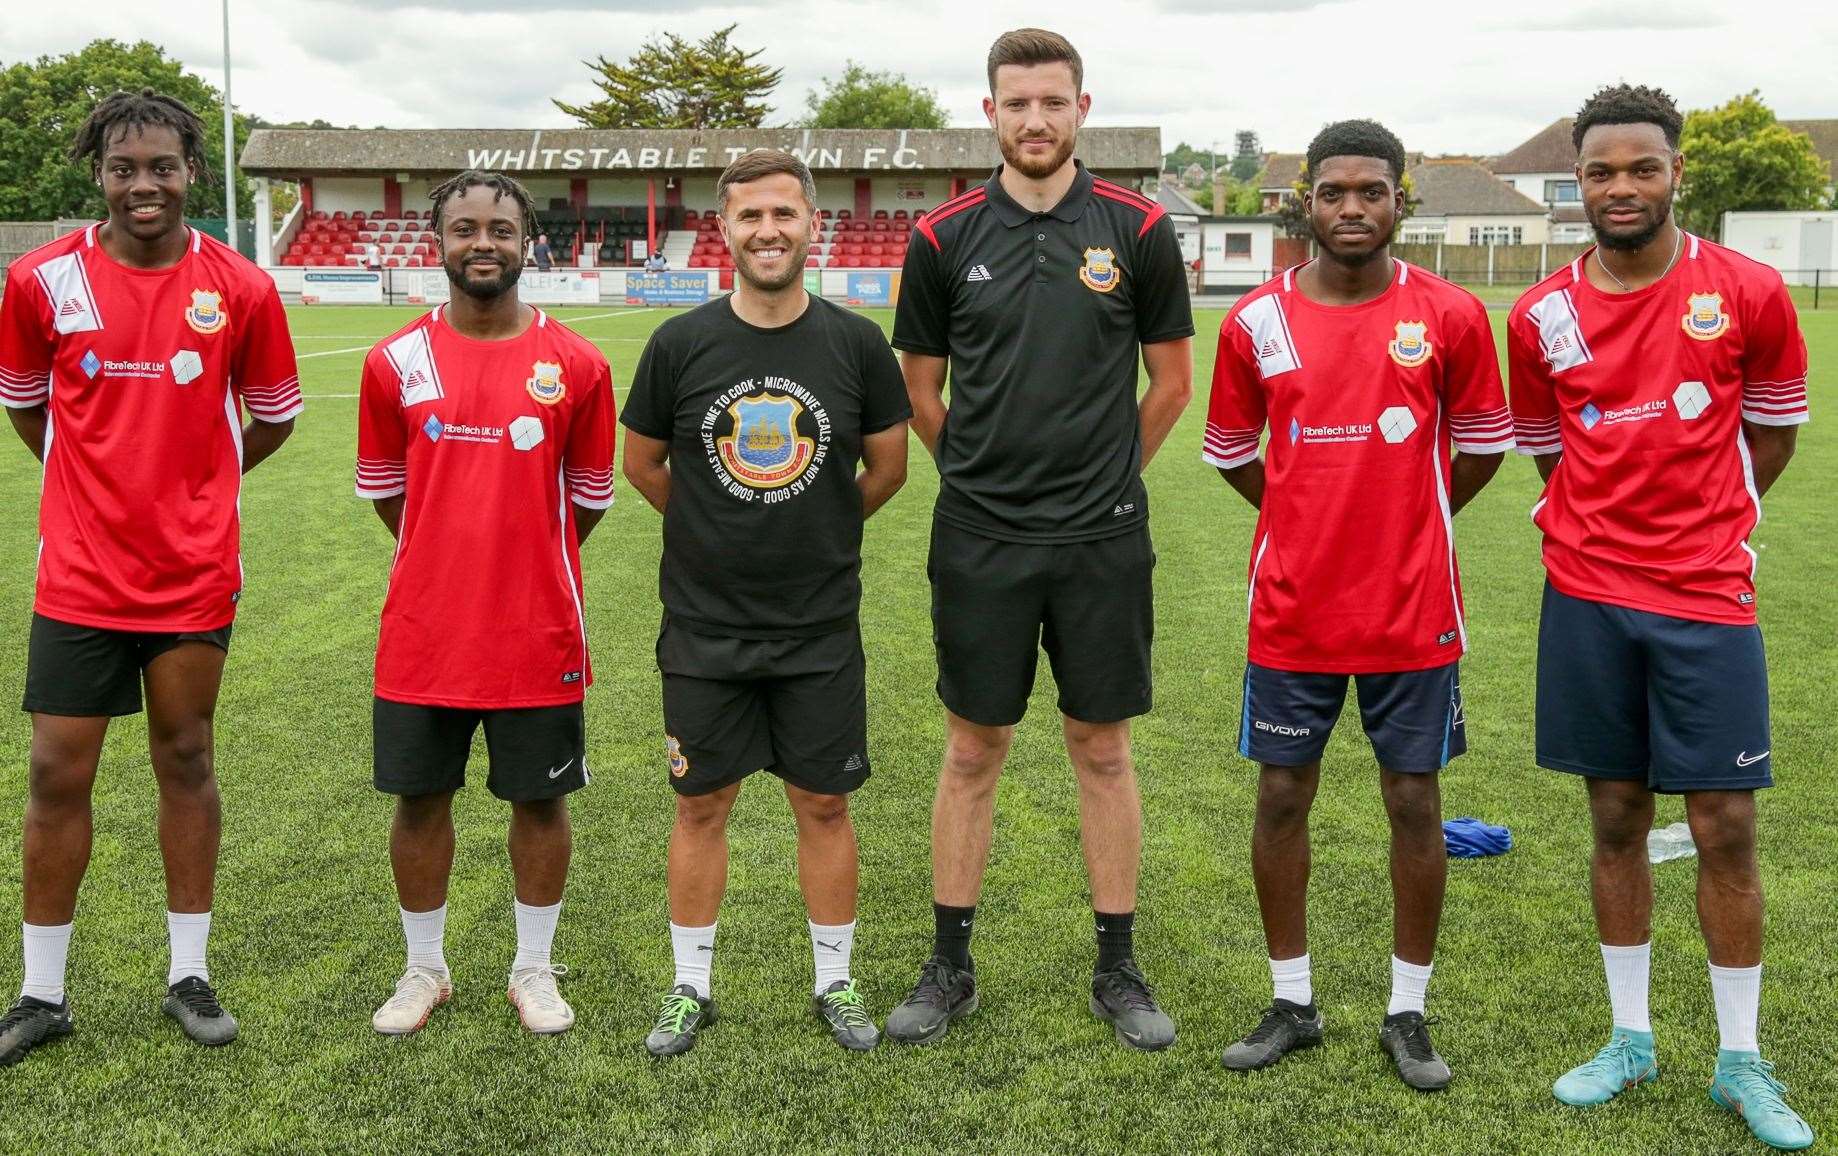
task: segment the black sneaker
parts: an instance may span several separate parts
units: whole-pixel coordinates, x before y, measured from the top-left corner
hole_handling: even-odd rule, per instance
[[[1223,1064],[1229,1070],[1246,1071],[1260,1069],[1274,1064],[1291,1051],[1319,1045],[1323,1040],[1324,1018],[1314,1004],[1300,1005],[1278,998],[1267,1008],[1258,1026],[1224,1051]]]
[[[19,1062],[34,1048],[69,1035],[74,1030],[68,999],[57,1005],[32,997],[22,995],[0,1020],[0,1067],[10,1066]]]
[[[1434,1049],[1427,1028],[1436,1020],[1426,1019],[1421,1012],[1407,1011],[1384,1017],[1379,1035],[1380,1042],[1393,1059],[1400,1077],[1407,1085],[1421,1091],[1442,1090],[1452,1079],[1448,1065]]]
[[[871,1051],[878,1043],[880,1034],[869,1016],[863,999],[856,989],[854,979],[834,981],[820,994],[813,997],[812,1004],[815,1014],[826,1024],[836,1041],[847,1050]]]
[[[912,993],[890,1013],[886,1026],[886,1035],[902,1043],[923,1044],[934,1042],[945,1034],[951,1021],[974,1012],[978,1006],[974,970],[957,968],[941,956],[933,956],[922,967],[920,981]]]
[[[1155,1001],[1154,993],[1134,959],[1126,959],[1115,968],[1093,974],[1090,1007],[1094,1014],[1110,1023],[1119,1042],[1136,1050],[1157,1051],[1172,1045],[1176,1037],[1175,1026]]]
[[[238,1022],[222,1008],[211,985],[203,977],[189,976],[170,986],[161,1006],[163,1012],[177,1021],[186,1035],[194,1041],[207,1046],[224,1046],[238,1037]]]
[[[716,1023],[716,1005],[712,998],[697,997],[694,987],[681,983],[665,996],[656,1024],[645,1040],[646,1049],[652,1056],[663,1057],[685,1053],[696,1045],[699,1031]]]

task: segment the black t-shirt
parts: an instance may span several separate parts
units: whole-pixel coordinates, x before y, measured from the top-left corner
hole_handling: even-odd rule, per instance
[[[1135,191],[1092,176],[1082,165],[1062,202],[1043,214],[1023,208],[1001,188],[999,174],[921,217],[908,247],[892,340],[897,349],[950,358],[949,410],[937,453],[941,483],[935,515],[964,529],[1002,540],[1033,542],[1087,541],[1127,532],[1146,521],[1136,392],[1140,346],[1194,334],[1185,267],[1173,228],[1159,205]]]
[[[860,605],[861,495],[855,479],[864,437],[904,421],[911,413],[898,364],[878,324],[814,296],[799,319],[780,328],[762,329],[740,319],[725,296],[668,320],[653,333],[640,360],[621,419],[633,432],[669,443],[671,490],[664,517],[660,594],[668,616],[687,629],[751,638],[807,637],[851,626]]]

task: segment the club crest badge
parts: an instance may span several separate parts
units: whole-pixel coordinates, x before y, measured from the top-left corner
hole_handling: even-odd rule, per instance
[[[1721,295],[1717,293],[1690,294],[1688,301],[1688,308],[1682,319],[1682,328],[1692,338],[1702,341],[1714,340],[1726,332],[1729,326],[1729,319]]]
[[[1089,288],[1096,292],[1109,294],[1121,281],[1121,270],[1116,264],[1113,250],[1106,248],[1086,248],[1083,255],[1084,262],[1078,271],[1079,279]]]
[[[680,743],[676,737],[666,734],[666,746],[668,762],[671,775],[676,778],[681,778],[685,776],[689,768],[688,760],[682,753]]]
[[[716,439],[716,448],[722,464],[735,479],[755,489],[777,489],[799,478],[812,461],[815,448],[813,439],[799,435],[796,424],[805,407],[792,397],[764,391],[760,396],[739,399],[727,409],[732,419],[732,434]]]
[[[191,303],[185,312],[185,320],[192,329],[200,334],[207,335],[221,330],[227,322],[227,315],[222,304],[222,294],[204,290],[193,290],[191,296]]]
[[[1389,355],[1398,364],[1407,368],[1421,365],[1430,358],[1435,348],[1426,336],[1427,324],[1423,322],[1401,322],[1396,323],[1394,339],[1388,344]]]
[[[561,376],[562,368],[559,363],[536,361],[532,367],[532,375],[526,382],[526,388],[532,398],[542,405],[555,405],[565,396],[566,388]]]

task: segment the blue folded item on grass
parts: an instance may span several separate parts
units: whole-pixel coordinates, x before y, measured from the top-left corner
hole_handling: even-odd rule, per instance
[[[1507,827],[1490,825],[1474,818],[1463,817],[1445,821],[1443,825],[1447,852],[1450,857],[1465,858],[1489,857],[1503,854],[1513,847],[1513,838]]]

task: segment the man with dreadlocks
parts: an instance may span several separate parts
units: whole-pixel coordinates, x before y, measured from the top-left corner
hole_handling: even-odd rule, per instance
[[[1793,303],[1777,272],[1681,229],[1670,211],[1686,162],[1678,147],[1683,118],[1665,92],[1623,84],[1602,89],[1583,104],[1573,129],[1584,208],[1598,244],[1518,299],[1508,321],[1512,405],[1520,451],[1534,456],[1546,487],[1532,514],[1542,533],[1545,570],[1536,693],[1536,761],[1584,779],[1593,827],[1593,903],[1611,1002],[1612,1037],[1596,1056],[1556,1080],[1555,1098],[1576,1106],[1598,1105],[1657,1076],[1648,994],[1653,883],[1646,852],[1657,794],[1680,794],[1698,852],[1697,917],[1706,941],[1720,1045],[1710,1096],[1744,1118],[1758,1139],[1784,1150],[1810,1146],[1814,1132],[1790,1107],[1757,1043],[1763,912],[1757,856],[1755,791],[1772,785],[1766,661],[1755,611],[1757,555],[1746,541],[1761,517],[1760,500],[1787,466],[1807,411],[1807,353]]]
[[[174,98],[144,90],[105,98],[80,127],[71,156],[87,164],[107,206],[107,220],[42,246],[12,263],[0,316],[0,397],[19,436],[44,465],[36,587],[23,705],[32,715],[29,792],[23,827],[24,979],[20,998],[0,1021],[0,1064],[10,1064],[73,1028],[63,980],[77,893],[91,854],[91,791],[110,718],[140,712],[144,683],[151,762],[159,790],[159,837],[164,860],[171,955],[164,1009],[194,1041],[217,1046],[237,1037],[236,1021],[218,1003],[205,962],[221,823],[213,760],[212,721],[242,582],[238,503],[241,476],[283,444],[302,405],[286,317],[272,280],[239,254],[183,224],[188,191],[204,168],[202,123]]]
[[[454,844],[451,801],[464,779],[473,734],[483,726],[490,757],[488,791],[511,804],[509,839],[517,945],[507,993],[527,1029],[544,1034],[567,1030],[575,1015],[557,991],[551,948],[572,849],[566,795],[588,784],[582,694],[591,681],[584,624],[579,547],[611,504],[614,408],[609,364],[593,345],[518,297],[524,247],[535,223],[528,192],[509,176],[468,170],[431,191],[433,220],[452,299],[380,343],[366,357],[361,382],[356,483],[398,542],[389,576],[376,660],[373,726],[375,786],[398,799],[389,845],[407,946],[407,968],[372,1020],[377,1032],[402,1035],[418,1030],[453,990],[442,948]]]

